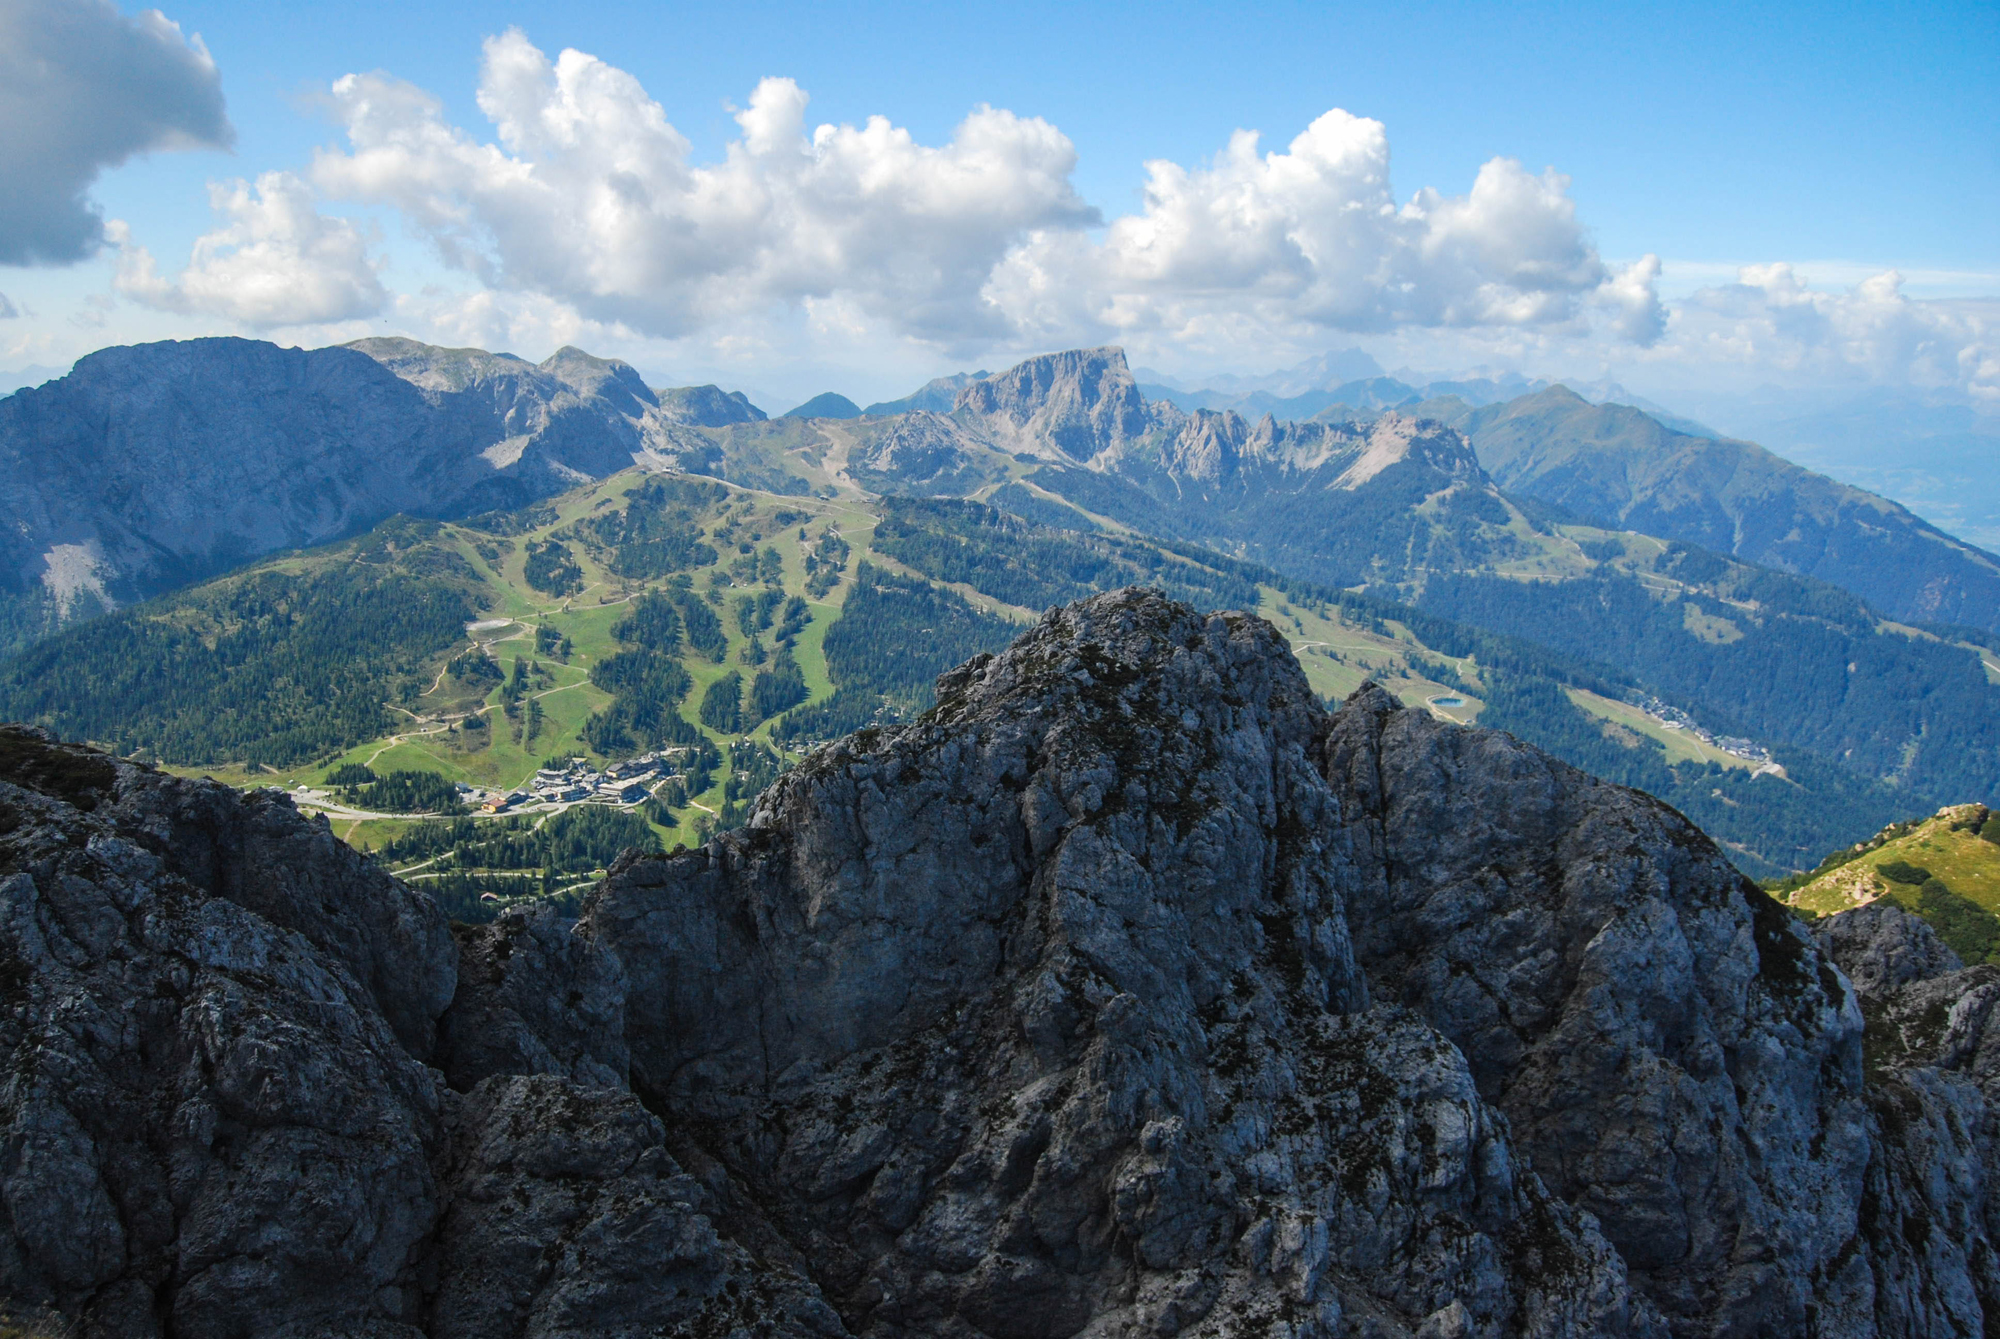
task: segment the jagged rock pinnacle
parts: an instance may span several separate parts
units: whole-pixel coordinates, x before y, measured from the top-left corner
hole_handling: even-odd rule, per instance
[[[8,1130],[0,1288],[98,1334],[1173,1336],[1977,1333],[1996,1291],[1986,1228],[1985,1027],[1995,973],[1875,941],[1898,926],[1837,924],[1827,942],[1884,996],[1860,995],[1810,936],[1674,812],[1494,732],[1445,725],[1369,684],[1329,715],[1268,623],[1125,590],[1053,611],[1009,648],[944,675],[935,712],[827,747],[764,794],[746,827],[690,852],[621,860],[573,926],[531,910],[449,936],[437,910],[275,799],[179,780],[20,732],[0,734]],[[1864,1007],[1898,1028],[1894,1052],[1863,1051]]]

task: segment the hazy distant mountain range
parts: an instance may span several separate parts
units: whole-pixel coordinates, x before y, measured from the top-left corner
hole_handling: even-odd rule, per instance
[[[1501,487],[1560,506],[1581,518],[1700,545],[1764,566],[1822,579],[1854,592],[1884,611],[1905,619],[2000,628],[2000,560],[1920,519],[1900,504],[1805,469],[1752,443],[1682,433],[1629,406],[1591,403],[1558,385],[1521,399],[1476,408],[1451,400],[1427,402],[1408,412],[1450,423],[1468,435],[1485,467]]]
[[[1772,392],[1744,397],[1688,396],[1690,403],[1705,406],[1696,411],[1809,467],[1898,499],[1958,536],[1992,551],[2000,551],[2000,404],[1978,402],[1956,392],[1911,389],[1808,396]]]
[[[1560,383],[1591,403],[1633,406],[1677,433],[1757,442],[1800,465],[1895,500],[1960,539],[1994,552],[2000,546],[2000,406],[1940,388],[1760,389],[1747,393],[1688,387],[1659,393],[1674,409],[1610,380],[1565,379]],[[1512,374],[1439,376],[1403,369],[1388,375],[1368,354],[1352,349],[1322,356],[1293,368],[1258,376],[1210,376],[1191,383],[1143,368],[1134,371],[1147,397],[1170,399],[1185,408],[1233,409],[1248,416],[1309,417],[1337,405],[1356,412],[1455,396],[1474,408],[1543,391],[1555,382]]]
[[[1373,356],[1358,348],[1329,351],[1290,368],[1266,374],[1216,374],[1202,378],[1199,387],[1186,386],[1166,374],[1142,367],[1133,369],[1134,377],[1141,382],[1177,390],[1209,390],[1224,394],[1244,395],[1261,392],[1283,397],[1295,396],[1305,392],[1385,375],[1385,370]]]
[[[1843,585],[1896,617],[1994,629],[2000,616],[2000,565],[1991,554],[1876,493],[1818,474],[1751,442],[1735,440],[1608,383],[1571,387],[1515,378],[1409,382],[1381,375],[1281,397],[1269,389],[1183,389],[1141,384],[1142,393],[1186,408],[1331,421],[1366,418],[1388,410],[1447,423],[1465,434],[1494,481],[1511,492],[1553,504],[1578,518],[1697,544],[1766,566]],[[1956,459],[1963,476],[1890,463],[1898,453],[1883,448],[1891,415],[1849,406],[1785,424],[1791,435],[1836,443],[1813,454],[1909,487],[1912,475],[1923,475],[1939,495],[1949,479],[1963,499],[1935,498],[1947,510],[1983,516],[1976,498],[2000,487],[2000,426],[1962,406],[1906,405],[1905,448],[1921,437],[1931,460]]]
[[[902,400],[860,408],[829,391],[785,417],[857,423],[844,463],[868,490],[962,494],[1002,485],[1146,530],[1227,544],[1327,580],[1406,583],[1433,569],[1470,570],[1505,561],[1488,540],[1470,544],[1470,507],[1497,523],[1501,489],[1582,521],[1669,538],[1846,587],[1895,618],[2000,629],[2000,561],[1879,497],[1815,474],[1754,445],[1681,430],[1633,407],[1592,403],[1561,386],[1531,390],[1493,379],[1411,385],[1380,375],[1283,397],[1299,380],[1362,367],[1354,354],[1319,360],[1274,385],[1148,395],[1116,350],[1085,350],[1033,359],[1001,374],[942,377]],[[654,391],[627,365],[566,348],[538,366],[511,356],[385,339],[305,352],[235,338],[106,349],[81,360],[67,377],[0,399],[0,455],[7,463],[0,562],[10,640],[210,574],[266,551],[322,542],[400,511],[442,517],[518,505],[642,461],[708,471],[727,451],[697,429],[766,423],[745,397],[710,386]],[[1008,480],[1007,455],[1041,464],[1034,480]]]

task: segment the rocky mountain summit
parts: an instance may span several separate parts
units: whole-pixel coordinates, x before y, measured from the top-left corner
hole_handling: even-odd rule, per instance
[[[27,640],[54,626],[200,579],[273,550],[317,544],[364,528],[397,512],[440,518],[520,506],[629,466],[639,457],[677,451],[689,425],[751,421],[764,417],[742,397],[705,387],[655,393],[629,366],[566,348],[539,365],[505,354],[435,348],[404,339],[371,339],[340,347],[303,351],[245,339],[215,338],[106,349],[83,358],[66,377],[0,400],[0,645]]]
[[[621,860],[572,924],[543,908],[464,928],[276,796],[178,779],[15,728],[0,733],[0,996],[4,996],[0,1292],[99,1335],[634,1336],[1337,1336],[1977,1334],[2000,1307],[1985,1188],[1995,1157],[1984,1040],[1997,969],[1960,970],[1923,926],[1882,907],[1835,920],[1819,943],[1674,812],[1494,732],[1450,726],[1369,686],[1329,715],[1271,625],[1129,589],[1054,610],[1008,649],[945,674],[933,713],[824,748],[763,793],[747,827],[692,851]]]
[[[1423,446],[1412,458],[1433,492],[1475,481],[1491,520],[1502,510],[1495,487],[1554,505],[1582,521],[1698,545],[1752,563],[1838,585],[1897,618],[2000,629],[2000,559],[1938,529],[1888,499],[1815,473],[1753,444],[1687,431],[1629,404],[1591,403],[1561,384],[1521,395],[1497,383],[1432,383],[1422,391],[1382,377],[1326,391],[1333,404],[1229,396],[1210,408],[1203,397],[1148,398],[1115,347],[1045,355],[960,387],[951,414],[975,439],[1058,465],[1082,465],[1143,491],[1144,499],[1106,497],[1106,485],[1082,481],[1074,500],[1143,527],[1252,545],[1280,519],[1294,530],[1308,521],[1292,499],[1329,486],[1318,466],[1342,457],[1384,424],[1424,423]],[[1379,456],[1375,468],[1340,480],[1336,487],[1355,487],[1404,455]],[[1349,518],[1312,516],[1311,522],[1345,526]],[[1424,494],[1391,489],[1404,506]],[[1234,487],[1213,487],[1218,472]]]
[[[849,458],[853,481],[876,492],[965,497],[1007,477],[1013,460],[1034,464],[1033,485],[1083,510],[1151,534],[1218,546],[1298,574],[1341,584],[1406,578],[1435,562],[1452,567],[1480,561],[1514,515],[1461,435],[1449,426],[1390,412],[1367,421],[1291,422],[1145,400],[1119,348],[1046,354],[959,387],[949,415],[921,409],[860,423]]]
[[[1358,488],[1392,465],[1412,460],[1440,470],[1448,477],[1477,477],[1480,469],[1470,447],[1454,429],[1391,413],[1372,423],[1281,422],[1267,414],[1252,420],[1229,410],[1185,410],[1166,400],[1145,400],[1120,348],[1111,347],[1036,356],[1004,372],[967,383],[959,391],[950,415],[974,440],[1062,465],[1083,465],[1136,484],[1165,500],[1190,487],[1251,495],[1269,489]]]
[[[1062,462],[1083,462],[1114,446],[1143,437],[1154,428],[1157,415],[1139,393],[1121,349],[1109,347],[1049,354],[1031,358],[1006,371],[966,384],[957,394],[952,414],[1005,449]]]
[[[992,458],[998,452],[1045,465],[1034,479],[1060,495],[1168,533],[1230,538],[1268,528],[1273,510],[1304,503],[1316,523],[1356,502],[1340,495],[1358,493],[1387,472],[1391,487],[1372,489],[1361,509],[1390,512],[1406,527],[1406,495],[1422,498],[1454,489],[1492,492],[1466,439],[1448,426],[1390,413],[1365,424],[1249,420],[1231,411],[1190,410],[1142,398],[1121,349],[1107,348],[1043,355],[961,387],[949,414],[916,408],[862,424],[849,460],[856,481],[878,492],[964,496],[1007,474]]]

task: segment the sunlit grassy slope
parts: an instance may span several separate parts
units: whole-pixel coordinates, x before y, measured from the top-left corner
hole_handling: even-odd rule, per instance
[[[637,596],[667,582],[624,580],[605,568],[605,554],[577,540],[577,522],[619,506],[645,476],[635,471],[582,487],[524,515],[533,522],[510,534],[495,534],[473,523],[442,525],[432,541],[456,554],[479,578],[483,606],[461,640],[423,669],[427,688],[411,702],[390,706],[396,729],[332,755],[285,767],[230,765],[173,768],[245,785],[315,785],[335,767],[358,762],[377,771],[426,770],[474,785],[504,789],[522,785],[552,759],[593,756],[581,733],[587,717],[609,705],[610,695],[590,682],[590,668],[622,647],[612,630]],[[766,586],[731,569],[771,548],[781,556],[783,592],[807,598],[811,619],[795,639],[794,654],[814,703],[833,693],[823,647],[828,628],[839,618],[859,562],[918,578],[924,574],[872,546],[881,503],[872,497],[781,495],[725,484],[722,497],[698,518],[718,556],[684,574],[716,610],[728,641],[720,661],[685,653],[681,660],[694,682],[680,714],[720,745],[726,738],[697,723],[695,708],[708,684],[732,671],[753,675],[733,604]],[[1470,660],[1434,656],[1408,629],[1393,623],[1375,631],[1327,605],[1292,603],[1270,585],[1259,585],[1257,608],[1292,640],[1315,692],[1337,702],[1370,678],[1381,680],[1405,701],[1461,723],[1476,719],[1481,705],[1477,695],[1425,676],[1425,659],[1456,665],[1473,685],[1478,672]],[[471,696],[444,668],[449,660],[481,648],[509,672],[517,656],[539,667],[548,678],[528,694],[545,715],[534,739],[505,717],[499,684]],[[559,598],[537,590],[526,580],[525,563],[535,545],[562,541],[580,572],[580,589]],[[804,549],[833,531],[851,548],[840,580],[830,588],[808,592]],[[729,774],[726,748],[712,785],[692,798],[680,828],[662,831],[669,841],[690,841],[701,814],[718,810]],[[1023,627],[1042,611],[995,598],[968,581],[938,581],[977,607]],[[336,829],[352,842],[379,845],[407,829],[410,819],[343,819]],[[544,630],[569,641],[566,660],[537,650],[537,633]],[[312,554],[283,558],[273,565],[298,573],[316,561]],[[772,746],[773,721],[763,721],[747,737]],[[462,728],[473,713],[490,722],[482,732]]]
[[[1990,839],[1982,834],[1994,819],[1982,805],[1964,805],[1941,810],[1933,817],[1888,830],[1858,853],[1842,852],[1829,858],[1845,862],[1824,868],[1798,887],[1786,891],[1791,904],[1815,915],[1833,914],[1887,895],[1906,902],[1913,886],[1884,876],[1882,866],[1899,864],[1923,869],[1944,882],[1952,891],[1992,912],[2000,913],[2000,831]]]
[[[1155,585],[1209,608],[1253,607],[1288,637],[1315,692],[1335,703],[1372,678],[1410,705],[1456,723],[1500,724],[1593,771],[1656,791],[1683,808],[1760,876],[1799,866],[1850,831],[1869,831],[1894,814],[1822,814],[1822,794],[1781,776],[1751,778],[1751,765],[1634,705],[1644,697],[1632,679],[1363,596],[1296,583],[1251,564],[1106,524],[1096,534],[1041,528],[968,503],[901,499],[862,492],[846,477],[837,436],[808,441],[790,430],[757,440],[772,453],[719,472],[778,485],[778,490],[681,474],[710,495],[687,523],[714,555],[645,581],[621,577],[608,566],[613,552],[592,537],[656,476],[633,469],[511,516],[427,526],[425,541],[476,588],[458,639],[409,669],[402,694],[383,697],[385,730],[338,750],[255,767],[215,760],[189,769],[240,784],[317,785],[333,767],[363,763],[379,773],[414,769],[485,787],[516,788],[552,759],[593,756],[585,724],[614,700],[591,681],[591,669],[626,648],[613,631],[644,593],[681,582],[713,609],[727,639],[719,658],[684,651],[678,658],[692,681],[678,716],[717,746],[722,763],[661,836],[666,844],[694,841],[733,797],[729,736],[699,724],[697,708],[709,685],[732,671],[753,678],[752,640],[737,623],[737,601],[774,589],[807,602],[808,618],[790,641],[808,697],[799,712],[840,699],[826,658],[827,635],[843,616],[863,562],[888,578],[951,591],[988,621],[981,635],[996,645],[1051,605],[1128,583]],[[517,656],[534,669],[519,713],[509,718],[502,683],[448,674],[451,662],[477,650],[510,674]],[[569,590],[555,596],[529,582],[530,557],[558,543],[576,570]],[[377,847],[407,829],[409,821],[335,815],[337,830],[351,841]],[[1602,546],[1610,537],[1584,528],[1544,536],[1547,565],[1586,561],[1581,545]],[[262,564],[304,575],[343,558],[323,549]],[[756,723],[746,737],[795,762],[799,754],[774,735],[782,716]],[[838,573],[809,580],[808,555],[844,549]],[[523,711],[531,701],[542,711],[541,730],[530,737]],[[1614,562],[1649,559],[1626,542]],[[866,720],[837,712],[836,734]],[[132,614],[135,618],[180,618],[173,608]]]
[[[666,585],[666,579],[630,582],[607,570],[602,552],[576,540],[575,522],[617,506],[645,477],[634,470],[576,490],[526,514],[534,523],[513,534],[492,534],[473,524],[443,526],[435,541],[455,551],[480,575],[485,606],[459,643],[426,670],[431,686],[412,703],[393,707],[397,732],[356,745],[333,757],[285,768],[231,766],[175,769],[244,784],[292,785],[317,782],[331,769],[346,763],[364,763],[380,773],[400,769],[436,771],[453,780],[502,789],[521,785],[552,759],[593,755],[580,734],[586,718],[610,704],[611,696],[590,682],[590,668],[621,648],[611,630],[639,593]],[[780,556],[784,594],[807,597],[803,546],[837,532],[852,549],[840,582],[808,598],[810,621],[796,639],[796,658],[815,701],[832,692],[821,647],[827,627],[838,617],[856,564],[867,556],[874,516],[846,500],[774,495],[725,484],[720,500],[698,518],[717,558],[685,573],[715,609],[728,642],[720,662],[689,653],[681,659],[694,682],[681,711],[691,724],[706,685],[733,670],[750,677],[756,669],[743,661],[750,640],[736,623],[734,600],[768,588],[731,567],[774,549]],[[505,719],[500,685],[469,699],[443,668],[452,657],[481,647],[508,672],[517,656],[539,665],[553,681],[528,694],[545,712],[542,729],[532,741]],[[557,598],[530,586],[523,569],[533,545],[562,541],[581,573],[581,590]],[[693,798],[681,828],[663,833],[670,840],[690,840],[702,811],[717,809],[729,775],[726,749],[712,786]],[[406,828],[407,820],[346,820],[339,829],[349,840],[377,845]],[[540,628],[569,640],[567,660],[536,650]],[[484,732],[465,732],[464,719],[475,712],[491,722]],[[768,743],[772,721],[750,730],[749,737]],[[720,744],[724,737],[697,725]],[[312,559],[289,559],[294,568]]]

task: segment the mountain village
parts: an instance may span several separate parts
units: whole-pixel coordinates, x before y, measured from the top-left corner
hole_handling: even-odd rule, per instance
[[[584,801],[630,807],[643,803],[657,786],[680,774],[674,770],[673,759],[687,753],[686,747],[675,747],[617,762],[595,771],[583,757],[558,760],[537,771],[528,786],[503,792],[460,784],[457,788],[466,803],[486,815],[556,807]]]

